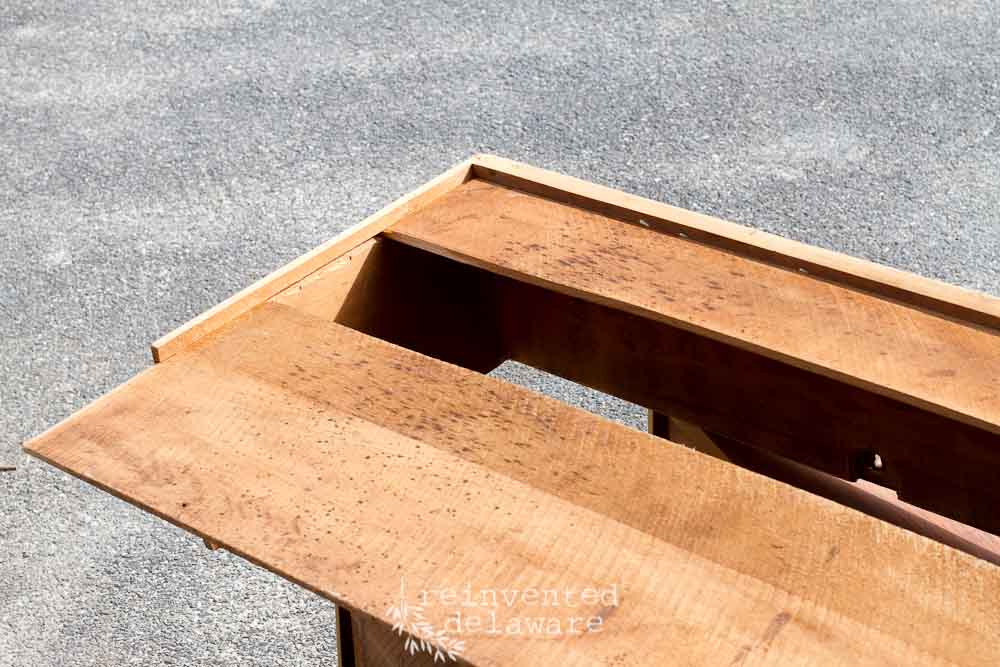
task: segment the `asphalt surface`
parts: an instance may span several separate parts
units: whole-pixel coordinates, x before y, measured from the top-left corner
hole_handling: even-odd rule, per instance
[[[148,342],[475,152],[492,152],[991,293],[1000,293],[1000,18],[994,2],[855,2],[595,3],[581,2],[221,3],[41,2],[5,0],[0,11],[0,460],[19,470],[0,474],[0,665],[335,665],[333,606],[221,551],[209,552],[193,537],[21,454],[21,443],[149,365]],[[500,372],[524,384],[638,426],[641,410],[518,366]]]

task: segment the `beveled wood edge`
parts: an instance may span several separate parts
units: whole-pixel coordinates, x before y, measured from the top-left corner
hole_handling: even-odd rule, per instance
[[[816,247],[710,216],[654,201],[551,171],[496,156],[482,154],[471,157],[474,177],[614,218],[716,247],[755,259],[805,273],[814,277],[873,294],[967,324],[1000,331],[1000,298],[822,248]]]
[[[320,269],[346,252],[375,236],[408,214],[424,207],[436,199],[469,180],[472,176],[471,160],[465,160],[417,189],[400,198],[356,225],[262,278],[153,342],[151,348],[154,363],[162,362],[186,348],[197,340],[257,306]]]
[[[90,485],[179,529],[202,541],[206,547],[212,544],[212,550],[223,549],[266,571],[274,574],[334,604],[338,609],[343,608],[351,614],[381,622],[378,617],[359,608],[345,595],[332,591],[327,591],[271,565],[261,557],[257,557],[225,541],[218,540],[213,536],[195,528],[180,518],[166,513],[113,488],[78,470],[73,470],[58,462],[34,448],[33,444],[50,431],[95,405],[105,397],[122,389],[131,383],[130,379],[93,403],[25,443],[22,449],[30,456],[72,477]]]

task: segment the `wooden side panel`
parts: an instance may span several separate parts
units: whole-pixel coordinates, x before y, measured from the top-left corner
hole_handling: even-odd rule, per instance
[[[255,307],[314,272],[348,251],[376,235],[408,214],[417,210],[466,181],[471,174],[471,164],[467,161],[457,165],[438,177],[379,211],[360,223],[261,279],[157,340],[151,346],[154,362],[161,362],[184,349],[200,338]]]
[[[354,637],[354,630],[351,612],[341,605],[337,605],[337,640],[338,662],[337,667],[358,667]]]
[[[1000,435],[1000,333],[962,324],[797,273],[592,213],[482,181],[471,181],[394,226],[389,232],[394,239],[548,289],[650,318],[765,357],[942,415]]]
[[[801,491],[504,383],[403,349],[281,303],[256,308],[172,359],[154,367],[27,445],[31,453],[386,625],[404,575],[410,588],[475,586],[522,590],[618,585],[622,597],[612,605],[583,605],[584,612],[604,618],[603,632],[580,637],[526,640],[523,636],[469,636],[463,656],[471,664],[822,664],[998,664],[1000,569]],[[425,618],[440,629],[449,615],[445,607],[429,606]],[[564,619],[580,609],[551,608],[546,613]],[[533,612],[525,602],[508,610],[520,616]]]

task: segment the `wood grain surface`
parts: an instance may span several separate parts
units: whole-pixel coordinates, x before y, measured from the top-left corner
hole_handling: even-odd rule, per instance
[[[910,404],[993,433],[1000,433],[1000,333],[983,327],[968,325],[869,294],[694,242],[678,238],[482,180],[472,180],[396,224],[387,232],[393,239],[537,285],[648,317]]]
[[[570,176],[493,155],[479,154],[470,159],[475,177],[613,218],[682,237],[793,270],[803,270],[819,278],[858,289],[961,321],[1000,330],[1000,298],[779,236],[708,215],[662,203]]]
[[[367,336],[298,306],[293,294],[281,302],[261,305],[132,380],[27,444],[35,455],[376,621],[389,624],[388,607],[398,600],[402,577],[410,588],[564,589],[616,585],[621,593],[618,605],[587,604],[581,609],[604,619],[601,633],[555,637],[467,636],[463,660],[474,665],[935,664],[996,665],[1000,659],[1000,568],[791,487],[525,390]],[[439,628],[446,622],[447,608],[430,605],[425,616]],[[537,611],[522,600],[506,612],[529,615]],[[545,613],[561,618],[581,610],[556,607]]]

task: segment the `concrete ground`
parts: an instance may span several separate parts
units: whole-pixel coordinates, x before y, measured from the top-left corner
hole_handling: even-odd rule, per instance
[[[229,2],[4,0],[0,22],[0,464],[17,464],[17,472],[0,474],[0,665],[335,665],[333,606],[221,551],[209,553],[196,539],[21,454],[19,444],[149,365],[148,342],[276,267],[319,243],[473,152],[493,152],[984,291],[1000,293],[1000,13],[991,1],[629,3],[556,2]],[[539,389],[639,425],[639,409],[514,366],[501,373]]]

